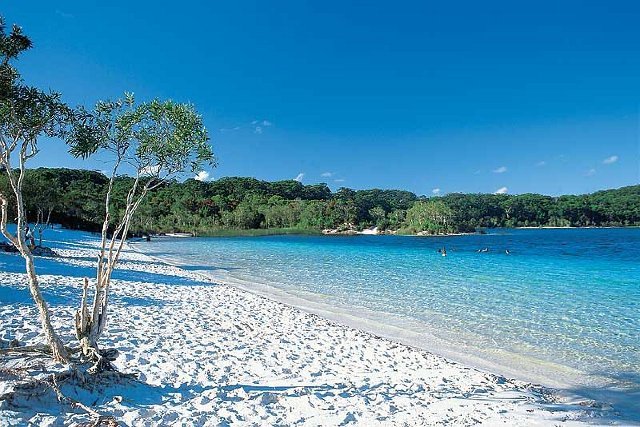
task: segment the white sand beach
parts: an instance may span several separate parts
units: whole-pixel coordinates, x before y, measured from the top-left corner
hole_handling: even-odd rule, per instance
[[[380,338],[234,287],[212,283],[206,277],[154,260],[129,248],[118,267],[112,290],[112,310],[101,346],[117,348],[120,352],[116,363],[118,370],[138,374],[139,382],[107,386],[98,391],[65,390],[101,413],[113,415],[123,425],[135,426],[148,425],[224,426],[229,425],[360,425],[364,426],[417,425],[554,425],[609,424],[612,418],[605,409],[585,399],[564,397],[550,390],[464,366],[427,352]],[[85,233],[82,242],[50,242],[61,258],[36,259],[45,295],[52,307],[54,322],[66,342],[73,342],[72,316],[80,298],[81,276],[92,276],[97,242]],[[17,255],[0,253],[0,327],[2,344],[17,338],[21,345],[42,343],[36,311],[25,288],[22,259]],[[52,394],[39,397],[0,403],[0,425],[68,425],[91,421],[86,413],[58,403]],[[5,373],[0,374],[0,396],[11,391],[16,379]]]

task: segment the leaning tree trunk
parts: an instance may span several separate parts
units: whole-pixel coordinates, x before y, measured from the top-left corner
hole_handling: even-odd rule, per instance
[[[61,341],[52,326],[48,307],[42,296],[38,283],[32,255],[29,251],[25,256],[26,264],[26,268],[29,281],[29,290],[39,311],[40,318],[46,339],[51,348],[53,359],[59,362],[68,363],[68,354]]]
[[[18,249],[20,253],[25,260],[29,289],[38,310],[43,332],[51,350],[53,359],[58,362],[68,363],[68,354],[56,332],[52,326],[48,307],[41,293],[37,277],[32,253],[29,248],[24,239],[24,209],[21,191],[21,181],[11,183],[16,197],[18,216],[16,236],[12,236],[8,231],[6,227],[8,218],[8,201],[5,196],[0,195],[0,199],[2,214],[2,232]],[[10,177],[10,182],[14,178]]]
[[[26,160],[34,155],[36,151],[28,153],[29,141],[23,140],[20,146],[19,155],[19,166],[17,178],[12,169],[9,157],[10,151],[5,149],[0,162],[4,168],[11,188],[16,198],[17,220],[17,228],[15,237],[7,230],[8,216],[8,199],[0,193],[0,232],[16,246],[25,260],[29,289],[38,310],[43,332],[51,350],[53,359],[58,362],[68,363],[68,354],[52,325],[48,307],[42,296],[36,274],[32,252],[25,241],[25,233],[23,228],[25,224],[25,212],[22,194]]]

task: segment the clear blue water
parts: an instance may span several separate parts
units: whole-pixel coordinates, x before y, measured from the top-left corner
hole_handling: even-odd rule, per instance
[[[529,230],[496,230],[489,234],[436,238],[389,236],[289,236],[177,239],[163,238],[140,244],[140,250],[170,259],[190,269],[201,270],[219,280],[261,290],[267,285],[279,295],[288,295],[351,320],[361,318],[367,327],[436,352],[506,373],[517,372],[526,379],[593,388],[613,386],[637,392],[640,382],[640,229],[533,229]],[[449,256],[443,257],[436,251],[445,246]],[[477,253],[480,248],[489,248],[489,252]]]

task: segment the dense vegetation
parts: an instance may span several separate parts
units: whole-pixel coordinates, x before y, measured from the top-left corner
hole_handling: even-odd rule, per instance
[[[344,187],[333,193],[325,184],[304,185],[294,180],[267,182],[251,178],[224,178],[211,182],[202,182],[191,179],[184,182],[170,181],[155,189],[139,208],[132,225],[132,232],[193,232],[199,234],[227,234],[236,230],[245,230],[239,234],[251,234],[253,229],[258,234],[281,232],[313,232],[328,228],[344,230],[376,226],[380,229],[411,233],[425,232],[434,234],[456,232],[467,232],[486,227],[547,226],[621,226],[640,225],[640,185],[602,191],[587,195],[553,197],[535,194],[511,195],[476,194],[451,194],[440,197],[424,198],[407,191],[393,190],[352,190]],[[70,228],[99,229],[104,213],[104,195],[108,180],[102,173],[85,170],[54,169],[29,169],[25,179],[25,199],[29,219],[35,221],[38,212],[51,213],[51,221]],[[133,179],[122,175],[115,181],[113,203],[116,210],[124,208],[126,192]],[[0,180],[0,189],[6,188],[6,177]]]

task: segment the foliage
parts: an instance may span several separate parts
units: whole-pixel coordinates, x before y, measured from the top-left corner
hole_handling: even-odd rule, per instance
[[[107,352],[99,351],[97,343],[106,325],[111,277],[130,229],[134,215],[150,191],[156,189],[168,179],[186,170],[197,172],[203,163],[214,164],[213,152],[208,142],[208,135],[201,118],[190,104],[154,100],[137,105],[132,94],[126,93],[123,99],[112,101],[99,101],[93,111],[82,110],[75,118],[71,132],[65,135],[71,153],[78,157],[87,157],[97,152],[110,155],[111,173],[104,192],[103,213],[100,250],[97,259],[97,270],[92,308],[89,309],[88,293],[89,279],[85,278],[80,309],[76,313],[76,335],[80,342],[83,355],[95,362],[94,369],[98,371],[111,367]],[[117,177],[122,168],[126,168],[134,177]],[[195,219],[195,215],[189,215],[186,219]]]
[[[414,203],[412,207],[407,211],[405,223],[405,230],[411,233],[418,233],[425,232],[428,234],[446,234],[455,231],[451,223],[452,211],[450,207],[445,204],[442,200],[436,199],[425,201],[421,200]]]
[[[141,203],[131,223],[131,233],[190,232],[205,235],[228,234],[229,230],[297,229],[318,232],[324,228],[343,229],[377,226],[383,230],[399,230],[410,233],[474,232],[477,228],[536,226],[618,226],[640,225],[640,186],[603,191],[588,195],[551,197],[532,194],[514,195],[468,194],[454,194],[422,200],[411,193],[392,190],[353,190],[344,188],[332,193],[325,184],[304,185],[296,181],[265,182],[252,178],[223,178],[212,182],[202,182],[191,179],[181,182],[173,180],[163,182]],[[52,188],[59,187],[62,197],[52,213],[52,221],[71,227],[99,230],[104,212],[103,202],[109,179],[97,172],[63,169],[36,169],[27,171],[24,191],[30,191],[30,183],[52,183]],[[127,189],[132,185],[134,177],[120,176],[115,178],[112,205],[117,212],[123,212]],[[29,218],[33,218],[40,200],[26,200]],[[116,225],[111,221],[110,230]]]

